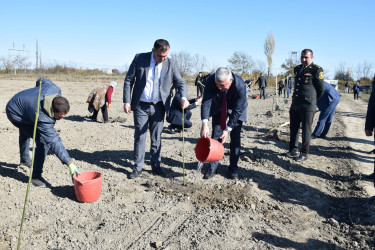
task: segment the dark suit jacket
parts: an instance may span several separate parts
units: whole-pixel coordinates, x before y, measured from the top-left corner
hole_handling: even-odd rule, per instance
[[[174,124],[181,125],[182,123],[182,116],[181,99],[182,97],[180,93],[178,92],[177,92],[174,97],[169,111],[166,118],[167,122]],[[197,106],[195,102],[196,100],[195,98],[193,99],[188,100],[190,104],[184,111],[184,118],[186,121],[186,117],[189,112],[192,112],[189,110],[196,108]]]
[[[267,81],[265,77],[263,76],[261,76],[257,79],[256,83],[259,83],[259,88],[266,88],[267,86]]]
[[[246,122],[246,109],[248,105],[246,97],[246,86],[243,80],[237,75],[233,74],[234,79],[230,87],[227,92],[227,112],[229,116],[229,119],[227,123],[227,126],[234,128],[238,121],[238,120]],[[221,111],[221,107],[222,93],[216,86],[215,79],[215,75],[213,75],[208,78],[205,88],[202,102],[201,115],[202,120],[208,118],[217,114]]]
[[[123,103],[130,103],[133,111],[137,106],[146,84],[147,79],[147,75],[150,67],[151,52],[136,54],[130,66],[124,81],[123,98]],[[168,111],[170,107],[171,96],[171,90],[174,88],[178,89],[178,91],[182,93],[185,98],[187,95],[187,88],[185,82],[181,76],[176,63],[173,59],[168,58],[163,62],[162,69],[160,79],[160,92],[162,100],[166,110]]]
[[[373,88],[369,99],[367,111],[365,125],[365,130],[369,130],[373,131],[373,130],[375,127],[375,76],[374,79],[372,83],[372,86]]]

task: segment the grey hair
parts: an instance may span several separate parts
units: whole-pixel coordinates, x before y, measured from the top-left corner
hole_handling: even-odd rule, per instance
[[[232,73],[228,68],[224,67],[221,67],[217,69],[215,73],[215,80],[219,81],[220,82],[224,82],[222,81],[233,79],[232,74]]]

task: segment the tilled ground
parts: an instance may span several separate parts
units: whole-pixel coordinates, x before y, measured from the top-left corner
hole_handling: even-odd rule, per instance
[[[44,177],[52,183],[53,189],[31,187],[22,236],[21,249],[270,249],[282,248],[297,249],[372,249],[374,245],[375,204],[368,199],[373,193],[373,183],[363,180],[362,174],[372,172],[373,156],[366,153],[374,148],[372,138],[366,138],[363,132],[366,104],[360,101],[354,102],[351,95],[344,95],[339,105],[328,139],[316,139],[311,142],[309,159],[300,164],[282,155],[288,148],[289,127],[284,127],[270,137],[263,136],[272,125],[281,124],[289,120],[289,102],[269,96],[266,100],[256,100],[249,97],[248,122],[243,126],[242,139],[243,149],[239,164],[241,178],[237,181],[226,179],[226,169],[229,163],[228,143],[217,175],[211,180],[202,180],[207,165],[198,173],[194,149],[199,137],[200,127],[200,109],[193,110],[193,128],[184,134],[184,147],[181,134],[163,133],[162,164],[168,174],[167,178],[152,175],[147,152],[145,168],[140,178],[132,180],[126,178],[131,171],[133,151],[133,117],[122,112],[122,83],[119,83],[110,112],[112,123],[89,122],[86,101],[89,91],[101,84],[89,82],[56,82],[72,105],[70,115],[62,121],[58,121],[56,127],[71,157],[75,159],[80,171],[100,171],[103,176],[102,192],[99,200],[92,203],[78,203],[67,169],[53,154],[46,158]],[[29,172],[27,167],[19,167],[18,132],[6,118],[5,105],[14,94],[25,88],[34,86],[34,81],[11,81],[1,80],[0,85],[1,94],[0,133],[1,137],[0,156],[0,197],[1,201],[0,228],[0,249],[16,249]],[[195,89],[191,86],[188,93],[195,93]],[[185,178],[182,162],[185,157]]]

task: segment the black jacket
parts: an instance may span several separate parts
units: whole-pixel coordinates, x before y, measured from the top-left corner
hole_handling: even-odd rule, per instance
[[[302,64],[299,65],[294,68],[295,83],[292,102],[291,109],[299,109],[307,111],[315,111],[317,107],[317,100],[323,95],[324,91],[324,76],[323,69],[319,66],[312,63],[304,68]]]
[[[237,124],[238,120],[246,122],[246,116],[247,118],[246,109],[248,105],[246,95],[246,85],[242,79],[238,75],[233,74],[233,81],[227,92],[227,111],[229,118],[227,126],[234,128]],[[222,92],[216,87],[215,78],[214,74],[208,78],[205,88],[202,102],[201,115],[202,120],[206,119],[217,114],[221,111]]]

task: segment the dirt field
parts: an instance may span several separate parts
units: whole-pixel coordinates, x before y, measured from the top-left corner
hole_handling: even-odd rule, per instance
[[[185,133],[185,164],[187,185],[183,187],[183,147],[181,134],[163,134],[162,151],[162,165],[168,173],[167,178],[152,175],[148,152],[145,170],[139,179],[130,180],[126,177],[131,171],[133,152],[133,117],[125,114],[122,109],[122,81],[117,88],[110,111],[111,124],[89,122],[86,101],[89,91],[100,84],[92,82],[56,82],[71,104],[71,111],[66,119],[57,122],[56,127],[69,154],[75,160],[80,171],[100,171],[103,175],[102,193],[99,200],[92,203],[77,203],[68,169],[53,155],[48,156],[45,163],[44,176],[53,185],[52,189],[38,188],[31,186],[23,230],[21,249],[249,249],[373,249],[375,245],[375,202],[369,202],[369,197],[375,195],[373,183],[362,179],[362,174],[371,174],[373,166],[373,155],[366,153],[374,148],[373,138],[364,136],[364,122],[367,104],[360,100],[355,102],[352,95],[343,95],[327,139],[312,139],[308,161],[299,164],[283,155],[288,149],[288,127],[282,128],[280,136],[264,137],[265,132],[272,126],[289,120],[289,104],[278,98],[279,110],[275,110],[276,102],[272,97],[265,100],[254,100],[249,98],[248,121],[243,127],[242,138],[243,149],[239,164],[240,180],[228,180],[225,176],[229,160],[228,144],[217,175],[211,180],[201,179],[208,166],[196,175],[197,162],[194,150],[200,131],[200,109],[193,110],[192,120],[195,125],[191,131]],[[35,86],[35,81],[22,81],[0,80],[0,139],[0,249],[16,249],[29,173],[29,168],[19,166],[18,131],[6,118],[5,107],[8,100],[20,90]],[[191,85],[189,92],[191,96],[196,92]]]

